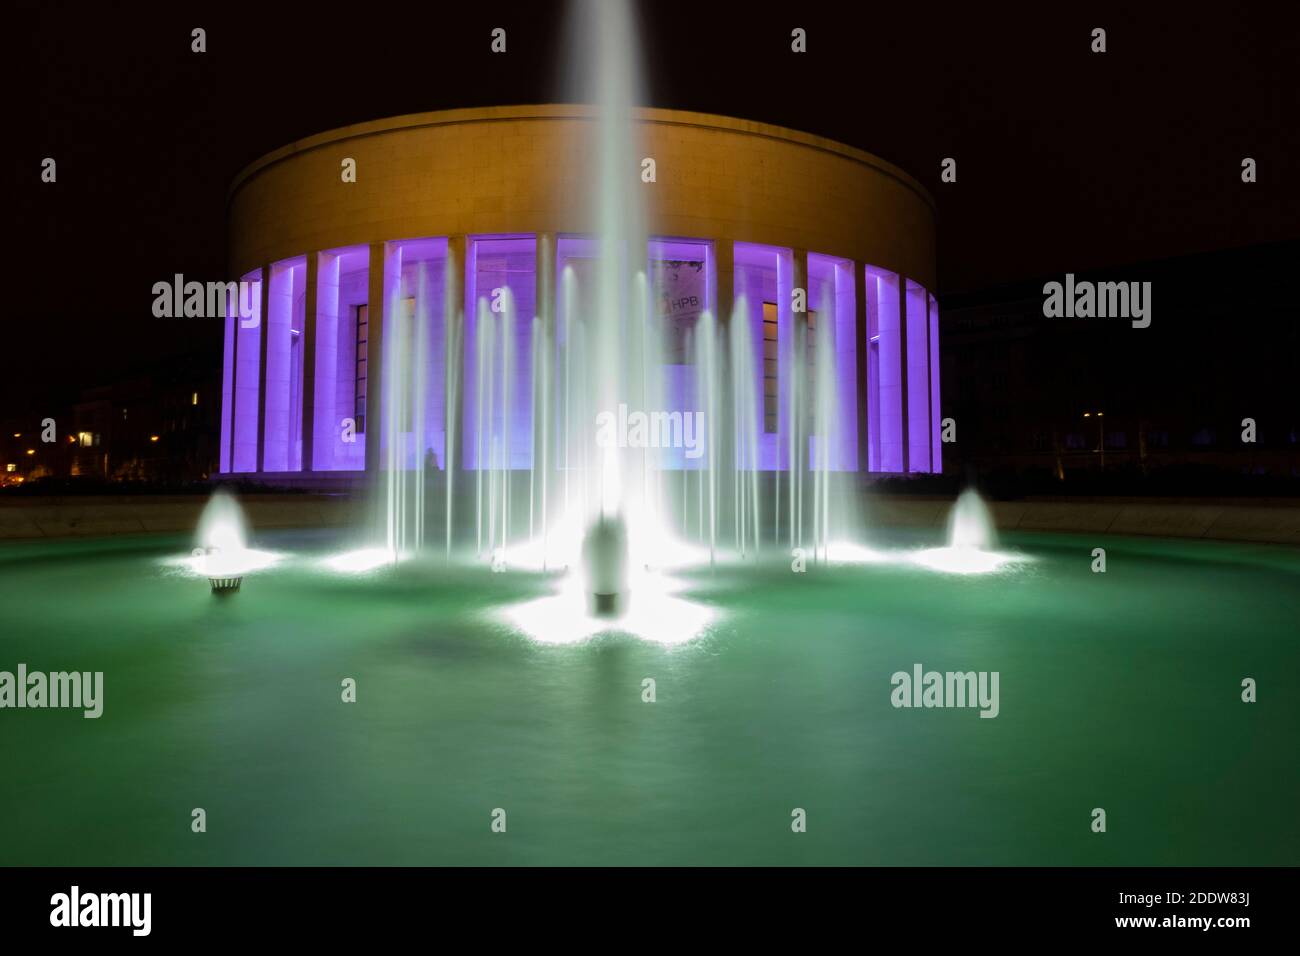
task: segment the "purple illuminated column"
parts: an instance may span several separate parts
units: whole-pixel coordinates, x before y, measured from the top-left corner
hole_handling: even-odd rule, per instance
[[[832,467],[841,471],[857,470],[858,442],[858,419],[856,399],[856,375],[859,358],[856,339],[857,293],[853,264],[849,259],[835,263],[834,269],[835,323],[835,368],[836,372],[835,417],[839,431],[836,451]]]
[[[538,232],[535,237],[535,313],[537,317],[539,338],[533,344],[533,349],[540,358],[537,364],[539,371],[552,361],[555,338],[556,294],[556,260],[557,246],[555,232]],[[551,383],[545,373],[534,383],[533,444],[534,461],[540,473],[545,474],[555,459],[544,437],[551,437],[550,416],[552,388],[543,389]]]
[[[792,430],[794,423],[791,418],[792,372],[795,359],[795,317],[792,310],[792,292],[795,287],[793,257],[790,250],[780,249],[775,251],[777,331],[777,376],[778,410],[776,466],[778,470],[792,470],[795,466],[790,455]]]
[[[709,261],[707,270],[712,285],[708,290],[708,299],[719,334],[718,344],[722,358],[720,365],[722,381],[718,383],[718,395],[732,395],[734,369],[729,361],[730,350],[720,344],[728,341],[726,333],[732,320],[735,303],[735,258],[734,243],[730,238],[716,239],[708,248]],[[724,430],[722,421],[710,421],[706,418],[704,428],[704,440],[706,447],[713,443],[713,460],[722,473],[726,474],[734,467],[736,443],[734,433],[728,441],[723,441]],[[719,401],[713,413],[719,418],[724,420],[731,411],[727,403]],[[701,395],[699,401],[707,401]]]
[[[304,295],[305,300],[302,339],[301,372],[302,380],[301,397],[301,449],[300,470],[308,474],[313,470],[315,421],[315,387],[317,339],[317,303],[319,254],[310,251],[306,257],[304,273],[305,280]]]
[[[819,402],[829,389],[831,405],[828,419],[823,425],[827,432],[816,436],[816,466],[836,471],[856,471],[858,454],[857,361],[856,286],[852,261],[811,253],[808,257],[808,309],[818,317],[809,330],[816,361],[808,364],[812,379],[808,393],[809,402]],[[828,347],[824,357],[819,350],[824,344]],[[824,372],[828,381],[820,381]]]
[[[467,237],[463,234],[448,237],[445,264],[444,305],[445,351],[444,356],[444,399],[445,433],[444,441],[445,469],[450,482],[462,458],[463,372],[465,368],[465,310],[467,299],[466,281],[467,251]]]
[[[857,446],[857,469],[861,474],[871,470],[871,436],[869,427],[871,407],[869,395],[869,352],[867,280],[864,264],[856,261],[851,263],[855,294],[854,320],[856,360]]]
[[[267,308],[264,314],[262,383],[261,450],[260,471],[274,473],[288,472],[297,469],[297,450],[294,400],[298,354],[294,346],[295,301],[305,266],[302,260],[289,260],[272,264],[269,269]]]
[[[903,378],[904,362],[902,335],[900,277],[895,273],[868,266],[866,277],[868,308],[868,382],[871,404],[868,428],[872,471],[893,473],[902,472],[905,467],[905,451]]]
[[[803,362],[806,369],[805,354],[798,349],[798,343],[803,341],[806,347],[808,332],[808,318],[807,314],[809,290],[808,253],[806,249],[792,249],[791,254],[791,279],[792,289],[804,290],[804,311],[791,313],[792,347],[788,378],[794,383],[794,363]],[[800,406],[797,411],[801,421],[790,422],[796,441],[794,448],[795,460],[790,463],[791,470],[804,469],[809,461],[809,447],[810,437],[802,423],[810,420],[806,404],[812,401],[812,390],[805,386],[803,395],[799,397]]]
[[[374,241],[369,246],[368,282],[367,365],[365,452],[365,470],[372,475],[377,475],[381,467],[382,426],[386,412],[384,398],[384,336],[387,312],[392,300],[392,279],[389,274],[387,244],[383,241]]]
[[[239,294],[237,289],[227,298],[225,312],[224,331],[221,416],[219,458],[219,471],[224,474],[233,471],[231,461],[234,409],[233,404],[234,394],[235,344],[239,326],[238,318],[239,310]]]
[[[909,280],[906,284],[905,323],[906,363],[905,367],[907,439],[907,471],[930,473],[931,446],[930,381],[928,301],[928,293],[920,284]]]
[[[263,271],[259,269],[245,274],[241,280],[251,292],[245,302],[241,291],[233,353],[231,445],[231,471],[243,474],[257,470],[260,396],[259,370],[263,312],[262,291],[265,285]]]
[[[268,338],[267,331],[268,318],[270,313],[270,292],[273,275],[273,266],[269,265],[262,268],[263,280],[261,284],[261,292],[258,369],[258,404],[256,438],[255,471],[259,473],[264,472],[264,459],[266,428],[266,393],[267,349]]]
[[[477,327],[477,243],[471,238],[466,238],[463,265],[461,270],[463,295],[461,307],[460,350],[461,365],[457,373],[461,386],[457,428],[461,437],[457,455],[467,471],[478,467],[475,435],[477,406],[477,351],[474,339]],[[449,258],[453,252],[449,247]]]
[[[304,440],[304,468],[309,461],[312,471],[323,471],[336,469],[336,435],[340,429],[337,420],[339,380],[339,294],[341,257],[337,254],[322,252],[308,258],[317,260],[314,281],[309,281],[315,306],[312,326],[314,330],[313,386],[304,393],[312,396],[311,429],[303,433],[311,435],[311,455]]]
[[[929,337],[930,343],[929,360],[931,395],[931,441],[932,445],[931,464],[931,472],[942,473],[943,467],[941,429],[940,394],[939,327],[937,300],[932,294],[929,298]]]

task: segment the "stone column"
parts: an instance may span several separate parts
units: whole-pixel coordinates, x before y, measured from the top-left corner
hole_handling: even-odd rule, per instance
[[[552,232],[538,232],[536,236],[536,265],[535,269],[536,313],[544,329],[554,328],[555,314],[556,288],[555,282],[557,246],[556,234]]]
[[[229,415],[230,425],[227,446],[229,473],[235,473],[235,450],[237,430],[237,416],[239,341],[242,319],[240,313],[241,302],[239,290],[237,285],[232,305],[228,305],[228,309],[233,309],[234,318],[231,329],[232,341],[230,363],[231,385],[230,389],[229,406],[223,413]],[[237,277],[236,282],[241,281]]]
[[[928,453],[930,460],[930,473],[940,473],[942,469],[941,448],[937,449],[936,423],[938,419],[938,409],[933,406],[935,366],[938,358],[935,352],[937,343],[931,333],[931,324],[934,320],[935,302],[934,296],[926,289],[925,298],[927,308],[925,328],[926,351],[927,387],[926,393],[928,414],[927,427]],[[935,451],[939,452],[937,460]]]
[[[807,326],[808,284],[808,254],[806,249],[792,249],[792,289],[803,289],[805,310],[801,312],[792,312],[793,321],[797,325]]]
[[[315,412],[316,351],[317,347],[317,297],[319,252],[308,252],[306,256],[304,327],[302,335],[303,366],[301,402],[302,406],[301,437],[301,472],[307,474],[313,471]]]
[[[365,469],[368,475],[376,477],[381,469],[381,439],[384,410],[383,406],[384,380],[384,330],[387,306],[386,242],[374,241],[369,246],[367,314],[367,372],[365,438]]]
[[[551,400],[555,390],[552,372],[555,354],[556,308],[556,269],[557,241],[555,232],[538,232],[536,237],[535,282],[535,309],[539,322],[539,336],[533,347],[540,352],[536,366],[541,381],[534,381],[534,416],[533,457],[537,473],[544,475],[553,468],[552,457],[544,439],[550,437],[553,427],[553,420]]]
[[[857,467],[860,475],[866,475],[870,469],[870,402],[869,379],[870,351],[866,278],[864,262],[853,261],[852,266],[854,274],[855,316],[854,320],[856,361],[856,394],[858,429],[857,443],[858,453]]]
[[[721,238],[713,242],[714,276],[714,301],[710,307],[714,309],[715,319],[720,327],[725,327],[731,322],[734,305],[734,241],[729,238]]]
[[[464,234],[448,237],[444,294],[444,332],[445,338],[444,361],[444,428],[445,442],[443,467],[450,487],[462,461],[463,441],[463,387],[465,372],[465,316],[466,300],[467,238]]]
[[[705,442],[716,443],[716,465],[721,476],[733,473],[739,452],[736,437],[735,405],[732,399],[737,372],[732,366],[730,341],[735,295],[734,241],[728,236],[713,240],[710,299],[708,307],[712,310],[718,335],[716,345],[719,366],[718,405],[714,418],[710,420],[706,409]],[[726,481],[719,481],[720,489],[717,531],[720,541],[728,529],[735,533],[737,502],[731,500],[732,508],[724,503],[732,498],[733,489]]]
[[[802,341],[806,350],[808,343],[808,254],[806,249],[794,248],[792,252],[792,289],[802,289],[804,296],[804,311],[792,311],[792,317],[795,346],[792,363],[802,363],[807,371],[806,351],[801,352],[798,346]],[[799,421],[791,423],[796,438],[795,449],[795,461],[791,462],[791,474],[806,469],[808,462],[808,433],[807,424],[810,419],[808,404],[814,399],[811,383],[805,383],[804,393],[799,404]],[[794,382],[794,367],[790,371],[790,382]]]
[[[272,266],[266,265],[261,268],[261,287],[259,325],[258,408],[258,417],[256,459],[256,474],[264,472],[267,380],[268,323]]]
[[[899,323],[900,389],[902,452],[902,473],[907,474],[910,468],[910,431],[908,391],[907,302],[907,277],[900,272],[899,277]]]

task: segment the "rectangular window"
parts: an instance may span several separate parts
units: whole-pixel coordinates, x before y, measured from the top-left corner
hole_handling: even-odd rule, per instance
[[[354,402],[354,417],[357,433],[365,433],[367,386],[368,346],[368,303],[356,306],[356,333],[355,346],[356,350]]]

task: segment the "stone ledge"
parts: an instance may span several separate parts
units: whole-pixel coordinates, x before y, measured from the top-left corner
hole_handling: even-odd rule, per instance
[[[1300,505],[1203,502],[1136,502],[1131,499],[1112,503],[1097,501],[1053,501],[995,502],[989,506],[998,530],[1194,538],[1300,545]],[[160,497],[16,498],[0,501],[0,540],[104,536],[192,531],[196,526],[206,498]],[[357,517],[364,500],[325,495],[250,495],[239,498],[252,528],[344,527]],[[870,523],[887,527],[944,528],[952,502],[949,498],[867,497],[864,510]]]
[[[1130,499],[1110,503],[1102,501],[1048,501],[994,502],[989,505],[995,524],[1002,531],[1052,532],[1212,539],[1300,545],[1300,501],[1295,506],[1246,502],[1142,502]],[[952,498],[892,498],[880,497],[867,500],[866,512],[870,520],[879,525],[936,528],[944,527]]]
[[[195,529],[207,499],[199,497],[162,497],[143,496],[138,498],[87,497],[9,499],[0,501],[0,539],[84,537],[148,533],[190,532]],[[346,525],[354,513],[355,503],[346,498],[323,496],[252,496],[240,497],[252,528],[332,527]]]

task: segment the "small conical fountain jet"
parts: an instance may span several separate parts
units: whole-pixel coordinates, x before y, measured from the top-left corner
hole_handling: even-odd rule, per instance
[[[203,573],[207,575],[213,594],[229,594],[240,589],[247,550],[247,529],[242,510],[231,494],[220,489],[214,493],[201,516],[198,529],[198,546],[195,551],[195,557],[200,559]]]

